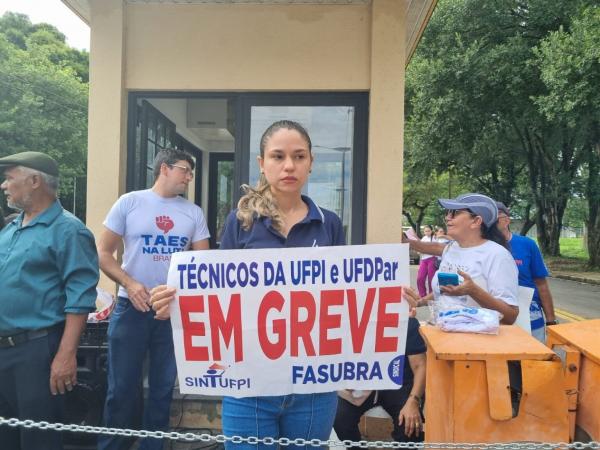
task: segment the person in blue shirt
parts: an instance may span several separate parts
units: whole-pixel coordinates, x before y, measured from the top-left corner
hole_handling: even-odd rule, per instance
[[[0,416],[54,422],[63,422],[64,394],[77,383],[77,366],[76,355],[81,333],[85,327],[88,313],[95,309],[96,287],[99,277],[98,259],[93,235],[79,219],[63,209],[57,198],[58,178],[58,165],[50,156],[36,152],[24,152],[0,158],[0,169],[4,169],[5,180],[0,186],[7,198],[8,207],[23,211],[0,232]],[[63,449],[59,432],[1,426],[0,431],[0,447],[4,449],[25,450],[43,449],[52,450]]]
[[[238,203],[238,209],[231,212],[227,218],[221,241],[221,249],[278,248],[345,245],[345,236],[341,221],[333,212],[320,208],[308,197],[301,194],[310,174],[313,162],[312,145],[307,131],[297,122],[282,120],[274,123],[265,131],[260,141],[260,178],[256,187],[244,186],[245,194]],[[222,414],[223,432],[228,436],[282,437],[325,440],[329,438],[336,412],[337,402],[337,392],[242,398],[224,397]],[[151,291],[151,302],[157,318],[168,318],[168,305],[173,299],[175,289],[160,286]],[[238,450],[256,449],[258,445],[227,442],[225,447]],[[260,448],[271,448],[261,444]]]
[[[498,227],[510,244],[511,252],[518,269],[519,285],[532,288],[534,292],[530,308],[531,325],[532,335],[542,342],[545,342],[545,325],[553,325],[557,324],[552,296],[547,279],[549,274],[539,249],[533,240],[525,236],[514,234],[510,231],[510,211],[503,202],[496,202],[498,209]]]

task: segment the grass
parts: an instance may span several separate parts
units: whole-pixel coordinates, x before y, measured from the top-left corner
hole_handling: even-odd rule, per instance
[[[561,255],[567,258],[574,258],[587,260],[589,256],[587,249],[584,245],[582,238],[560,238],[560,247]]]
[[[560,238],[560,245],[561,257],[545,257],[545,261],[550,271],[584,272],[600,272],[600,269],[592,269],[587,265],[588,257],[589,259],[587,248],[584,247],[583,240],[582,238]]]

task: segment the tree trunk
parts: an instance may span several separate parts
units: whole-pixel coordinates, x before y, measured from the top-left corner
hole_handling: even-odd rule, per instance
[[[572,190],[571,186],[578,167],[573,148],[568,140],[565,131],[560,135],[562,142],[561,151],[548,149],[544,141],[544,136],[540,134],[525,128],[524,135],[526,143],[530,186],[535,199],[538,242],[543,254],[549,256],[560,256],[560,245],[559,241],[565,209]]]
[[[413,219],[411,214],[407,211],[403,211],[403,215],[405,216],[408,221],[410,225],[413,229],[416,229],[416,224]]]
[[[600,142],[595,145],[595,148],[590,151],[589,164],[588,162],[589,174],[586,192],[588,203],[587,240],[587,245],[589,256],[588,264],[592,267],[600,267]]]
[[[525,212],[524,221],[519,232],[520,235],[525,236],[529,231],[535,224],[535,220],[531,218],[530,214],[531,210],[531,203],[526,206]]]
[[[403,211],[403,214],[407,219],[411,226],[415,231],[418,237],[421,238],[422,236],[421,230],[422,222],[426,212],[427,206],[422,208],[418,206],[412,205],[413,208],[417,209],[418,213],[416,220],[412,217],[411,213],[407,211]]]
[[[543,254],[547,256],[560,256],[560,245],[559,241],[563,217],[567,202],[566,200],[550,201],[547,200],[538,206],[538,212],[536,216],[537,233],[538,237],[538,243]]]

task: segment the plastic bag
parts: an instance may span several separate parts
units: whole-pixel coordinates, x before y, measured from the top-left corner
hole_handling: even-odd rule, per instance
[[[88,315],[87,323],[96,323],[103,320],[107,319],[112,311],[114,303],[114,296],[101,288],[97,287],[96,310]]]
[[[503,316],[497,311],[484,308],[472,307],[446,303],[436,305],[436,310],[435,325],[442,330],[448,332],[466,332],[496,335],[499,333],[500,321]]]

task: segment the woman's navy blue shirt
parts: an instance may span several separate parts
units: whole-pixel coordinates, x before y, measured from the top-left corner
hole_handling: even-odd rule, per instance
[[[283,236],[280,232],[273,228],[271,219],[266,217],[256,217],[250,230],[244,230],[236,216],[237,210],[233,210],[227,217],[220,245],[220,249],[232,249],[306,247],[345,245],[345,237],[343,227],[340,219],[334,212],[318,207],[308,196],[302,196],[302,200],[308,205],[308,213],[304,219],[293,226],[290,230],[287,237]]]

